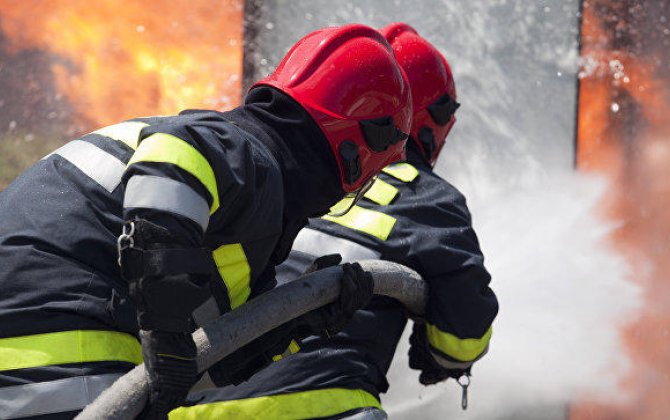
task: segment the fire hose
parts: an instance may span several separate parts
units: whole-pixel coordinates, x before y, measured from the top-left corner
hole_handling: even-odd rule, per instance
[[[336,300],[339,295],[339,280],[342,274],[341,267],[330,267],[302,277],[285,285],[276,288],[223,315],[218,319],[194,332],[193,336],[197,349],[198,372],[203,372],[223,358],[258,337],[288,321]],[[118,380],[75,418],[82,420],[110,420],[133,419],[142,411],[146,403],[149,389],[149,383],[144,365],[139,365]],[[360,261],[362,268],[372,274],[375,294],[391,297],[402,303],[411,314],[423,315],[427,287],[419,275],[414,271],[400,264],[375,260]]]

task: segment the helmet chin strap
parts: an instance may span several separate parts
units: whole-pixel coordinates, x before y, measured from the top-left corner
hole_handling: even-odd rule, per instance
[[[327,216],[335,217],[339,217],[344,215],[350,211],[359,201],[372,186],[378,177],[373,176],[355,192],[347,193],[343,199],[330,208],[331,212]]]

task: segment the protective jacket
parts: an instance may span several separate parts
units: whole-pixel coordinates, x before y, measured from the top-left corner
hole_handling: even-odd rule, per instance
[[[342,196],[337,167],[324,135],[304,110],[288,96],[269,87],[258,87],[249,94],[246,104],[230,112],[186,111],[177,116],[140,118],[103,128],[68,143],[25,171],[0,196],[0,417],[9,418],[54,413],[70,417],[122,374],[142,362],[135,308],[118,268],[116,242],[123,222],[139,216],[180,235],[192,248],[204,248],[211,256],[211,298],[194,312],[192,323],[204,322],[275,286],[274,266],[284,260],[298,231],[306,224],[308,216],[322,214]]]
[[[276,270],[281,281],[289,281],[299,276],[319,255],[340,253],[345,261],[377,258],[400,263],[415,269],[429,285],[429,296],[425,320],[430,349],[446,367],[466,369],[487,350],[492,331],[491,325],[498,311],[497,299],[489,286],[490,281],[464,196],[452,185],[435,174],[413,145],[408,143],[408,161],[387,167],[361,201],[343,216],[311,219],[308,227],[300,231],[288,260]],[[357,312],[344,331],[330,338],[311,337],[302,341],[300,351],[273,364],[241,385],[193,395],[198,405],[174,410],[170,418],[184,418],[188,416],[236,419],[244,414],[251,418],[291,419],[298,418],[343,418],[355,414],[364,419],[382,415],[378,396],[388,390],[386,375],[407,320],[406,312],[400,303],[389,298],[375,297],[369,306]]]

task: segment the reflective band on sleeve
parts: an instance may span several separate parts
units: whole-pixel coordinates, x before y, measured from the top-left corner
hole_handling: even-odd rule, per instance
[[[304,253],[317,256],[331,254],[340,254],[342,257],[342,262],[352,262],[367,259],[378,259],[381,255],[380,253],[350,240],[333,236],[314,229],[304,228],[298,234],[294,242],[292,249]]]
[[[167,178],[143,175],[133,175],[127,183],[124,200],[124,208],[148,208],[171,212],[185,217],[195,222],[206,232],[210,215],[206,200],[186,184]]]
[[[129,122],[125,122],[102,128],[89,134],[96,134],[110,138],[124,143],[132,149],[136,149],[140,132],[143,128],[148,126],[148,124],[141,122],[135,122],[131,121]]]
[[[389,165],[382,170],[385,173],[394,177],[395,178],[404,182],[412,182],[419,174],[418,170],[410,164],[405,162],[402,162]]]
[[[380,212],[367,209],[355,205],[351,210],[342,216],[336,217],[327,215],[322,218],[355,230],[363,232],[383,240],[387,239],[396,221],[394,217],[388,215]]]
[[[250,285],[250,267],[241,244],[237,243],[224,245],[213,251],[213,256],[219,272],[226,286],[232,310],[246,302],[251,292]]]
[[[438,328],[430,323],[426,323],[427,333],[428,340],[431,346],[443,353],[460,361],[467,362],[477,359],[486,349],[489,343],[492,333],[492,328],[488,329],[484,336],[478,339],[474,338],[461,339],[452,334],[442,331]]]
[[[431,348],[430,352],[433,357],[438,364],[447,369],[466,369],[474,364],[474,361],[464,362],[455,362],[451,360],[448,360],[443,356],[432,349]],[[484,353],[477,357],[480,358]]]
[[[339,420],[387,420],[388,418],[387,414],[383,410],[376,408],[366,408],[363,410],[350,415],[346,415],[342,417],[339,417]]]
[[[370,200],[380,205],[387,205],[391,203],[398,194],[398,189],[392,185],[378,178],[377,178],[371,187],[364,195],[365,198]]]
[[[169,420],[214,418],[219,419],[255,419],[260,418],[278,420],[317,418],[332,416],[350,411],[367,407],[381,409],[379,401],[372,395],[362,390],[332,388],[317,390],[218,402],[178,408],[169,413]]]
[[[217,185],[213,170],[209,163],[201,153],[196,150],[193,146],[173,135],[162,133],[156,133],[144,139],[139,145],[136,151],[127,166],[140,162],[161,162],[173,164],[186,171],[198,179],[211,195],[213,202],[210,210],[210,214],[214,213],[219,207],[219,199]]]
[[[40,334],[0,339],[0,371],[28,368],[61,364],[106,361],[117,361],[138,364],[142,363],[141,347],[139,341],[134,337],[128,334],[112,331],[76,330],[61,332]]]
[[[125,165],[121,160],[90,143],[80,140],[75,140],[66,144],[52,153],[61,156],[75,166],[85,174],[111,193],[120,184],[122,176],[125,170]]]
[[[71,411],[80,410],[92,402],[105,390],[124,374],[118,373],[73,377],[51,381],[4,387],[0,388],[0,412],[4,418],[12,418],[29,417],[48,414],[66,413]]]

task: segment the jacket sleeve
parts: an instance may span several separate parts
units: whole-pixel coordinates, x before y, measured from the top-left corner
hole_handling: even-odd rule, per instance
[[[194,114],[164,118],[159,123],[146,127],[141,131],[134,154],[128,163],[123,179],[125,186],[123,209],[124,219],[143,218],[165,227],[178,234],[191,246],[200,246],[211,217],[221,206],[221,194],[232,186],[230,180],[235,178],[226,176],[231,170],[226,163],[226,149],[217,139],[226,135],[226,121],[216,119],[216,113],[205,116]]]
[[[244,132],[223,118],[222,113],[199,111],[172,117],[162,118],[156,123],[142,129],[135,151],[127,166],[123,179],[125,187],[123,206],[123,220],[142,218],[167,229],[178,238],[184,248],[212,247],[213,261],[225,283],[231,307],[245,303],[250,294],[251,282],[247,258],[241,243],[220,244],[215,239],[203,244],[206,232],[210,241],[213,231],[239,242],[255,233],[244,231],[239,227],[254,225],[248,222],[258,216],[257,209],[274,197],[268,197],[268,188],[259,189],[265,185],[273,185],[271,180],[274,168],[271,161],[255,150]],[[258,229],[269,228],[258,225]]]
[[[433,175],[432,181],[423,180],[416,187],[416,199],[423,203],[430,202],[431,206],[419,206],[420,210],[410,205],[405,210],[401,209],[402,217],[398,218],[397,235],[390,235],[388,247],[397,252],[391,259],[398,260],[417,270],[429,284],[429,294],[425,319],[426,333],[432,353],[440,364],[449,369],[466,369],[486,353],[492,332],[492,323],[498,311],[497,298],[489,286],[491,278],[484,265],[484,260],[464,197],[451,185]]]

